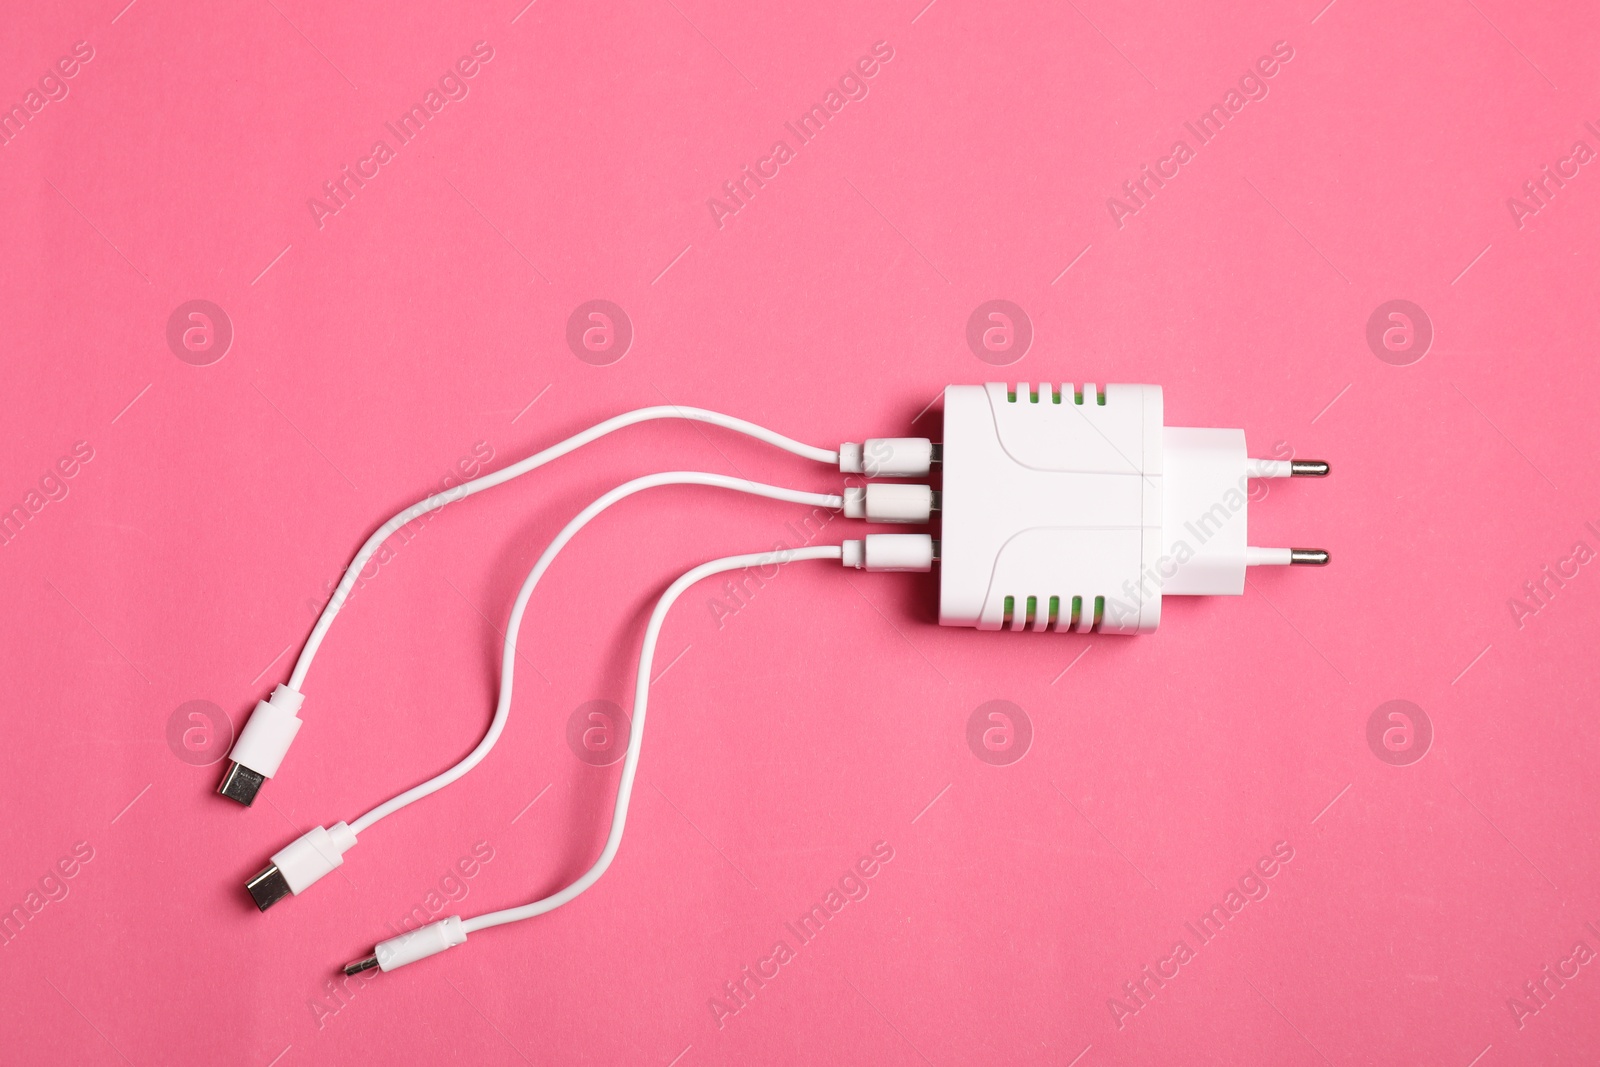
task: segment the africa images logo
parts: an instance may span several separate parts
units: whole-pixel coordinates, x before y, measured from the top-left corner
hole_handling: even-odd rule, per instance
[[[1117,1030],[1122,1030],[1129,1019],[1147,1009],[1157,994],[1199,958],[1200,950],[1221,936],[1239,917],[1249,904],[1264,901],[1271,892],[1271,881],[1287,867],[1297,854],[1287,840],[1278,840],[1226,889],[1221,898],[1195,920],[1183,923],[1188,936],[1177,939],[1168,955],[1157,959],[1153,967],[1147,964],[1131,979],[1124,982],[1120,994],[1107,998],[1107,1007]]]
[[[1194,146],[1181,136],[1172,145],[1169,154],[1141,167],[1139,175],[1122,183],[1123,200],[1113,196],[1107,198],[1106,205],[1111,220],[1119,230],[1123,228],[1127,217],[1138,214],[1166,183],[1177,178],[1185,165],[1195,159],[1199,148],[1209,144],[1242,112],[1249,102],[1265,100],[1270,91],[1269,81],[1295,57],[1295,50],[1286,40],[1273,43],[1271,54],[1258,57],[1251,68],[1238,78],[1236,85],[1228,88],[1219,101],[1204,111],[1193,121],[1184,121],[1183,127],[1195,141]]]
[[[726,218],[740,212],[759,190],[781,173],[781,168],[795,159],[798,151],[819,136],[831,121],[836,120],[848,103],[865,100],[870,90],[869,81],[894,59],[895,51],[887,41],[881,40],[873,44],[870,54],[862,56],[838,78],[836,87],[830,86],[824,93],[820,103],[814,103],[796,119],[782,124],[794,141],[793,147],[786,138],[776,139],[766,156],[757,160],[753,167],[744,164],[736,177],[722,183],[723,199],[713,196],[705,201],[717,230],[724,228]]]
[[[470,91],[469,80],[475,77],[495,56],[494,49],[484,40],[472,45],[471,55],[462,56],[437,79],[436,87],[429,87],[418,102],[414,103],[395,120],[384,124],[395,144],[381,138],[374,143],[369,154],[356,160],[353,166],[344,164],[335,178],[323,182],[322,190],[326,198],[308,197],[307,206],[318,231],[324,229],[327,218],[341,212],[367,183],[377,178],[383,167],[397,158],[398,151],[422,134],[428,123],[439,116],[449,103],[465,100]]]

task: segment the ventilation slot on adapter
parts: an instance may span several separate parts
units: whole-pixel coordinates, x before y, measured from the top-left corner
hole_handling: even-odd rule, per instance
[[[1007,402],[1014,404],[1019,402],[1019,397],[1025,396],[1028,403],[1038,404],[1042,402],[1043,390],[1049,388],[1048,399],[1051,404],[1062,404],[1064,396],[1070,393],[1073,403],[1080,406],[1084,404],[1086,395],[1091,398],[1091,402],[1099,406],[1106,406],[1106,391],[1102,388],[1098,388],[1092,383],[1086,383],[1081,389],[1070,384],[1033,387],[1026,383],[1021,383],[1007,390]]]
[[[1084,600],[1083,596],[1074,596],[1065,602],[1062,597],[1054,595],[1047,597],[1030,595],[1023,598],[1023,614],[1019,620],[1017,613],[1017,597],[1008,595],[1003,598],[1002,630],[1032,631],[1077,632],[1083,618]],[[1104,618],[1105,596],[1095,596],[1091,604],[1092,622],[1085,632],[1094,633],[1102,632]],[[1040,619],[1039,610],[1042,603],[1046,611],[1043,627],[1037,625]]]

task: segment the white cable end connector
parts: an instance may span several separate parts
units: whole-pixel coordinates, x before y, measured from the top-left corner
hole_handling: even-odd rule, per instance
[[[260,911],[264,911],[286,895],[301,893],[312,884],[342,865],[344,853],[356,844],[356,835],[344,821],[329,828],[317,827],[300,837],[272,856],[269,865],[247,882],[246,887]]]
[[[846,540],[841,544],[842,554],[841,559],[844,566],[872,571],[898,571],[929,572],[938,558],[940,543],[927,534],[872,534],[861,540]]]
[[[375,948],[373,954],[345,965],[343,970],[346,975],[353,975],[375,968],[387,972],[436,954],[466,942],[467,936],[461,917],[456,915],[380,943]]]
[[[939,506],[939,494],[926,485],[909,485],[901,483],[870,483],[865,486],[846,487],[843,494],[843,514],[848,518],[865,519],[870,522],[919,524],[929,522],[932,514]]]
[[[302,724],[297,714],[305,699],[298,690],[279,684],[267,700],[259,701],[230,751],[228,769],[218,787],[219,793],[246,806],[251,804],[265,780],[274,776]]]
[[[839,446],[839,469],[841,473],[866,475],[870,477],[918,477],[927,475],[940,459],[939,448],[928,438],[881,438],[867,440],[862,444],[844,443]]]

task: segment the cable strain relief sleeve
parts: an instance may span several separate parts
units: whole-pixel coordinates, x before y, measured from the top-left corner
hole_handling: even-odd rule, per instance
[[[303,704],[304,698],[301,692],[279,684],[269,699],[258,702],[228,755],[231,760],[269,778],[274,776],[302,724],[296,713]]]
[[[862,458],[863,453],[862,444],[846,442],[841,444],[838,449],[839,459],[839,469],[841,473],[852,474],[863,474]]]
[[[300,691],[284,684],[277,684],[268,700],[272,705],[296,716],[304,703],[305,697]]]
[[[339,850],[341,856],[357,843],[357,838],[355,833],[346,822],[340,821],[327,829],[332,842]]]
[[[446,919],[379,943],[374,953],[381,969],[386,972],[428,957],[465,942],[467,938],[460,916],[454,915]]]
[[[297,895],[343,864],[343,856],[356,842],[356,836],[346,823],[340,822],[329,828],[315,827],[273,855],[271,861],[283,877],[292,892]]]

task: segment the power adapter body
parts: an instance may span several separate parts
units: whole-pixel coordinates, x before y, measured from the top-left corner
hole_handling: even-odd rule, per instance
[[[1162,389],[1152,384],[1018,385],[949,385],[944,393],[940,546],[940,622],[946,625],[996,629],[1137,634],[1157,629],[1163,595],[1236,595],[1242,593],[1248,564],[1327,562],[1321,550],[1251,549],[1247,540],[1250,478],[1325,474],[1327,464],[1249,459],[1242,429],[1165,427]]]

